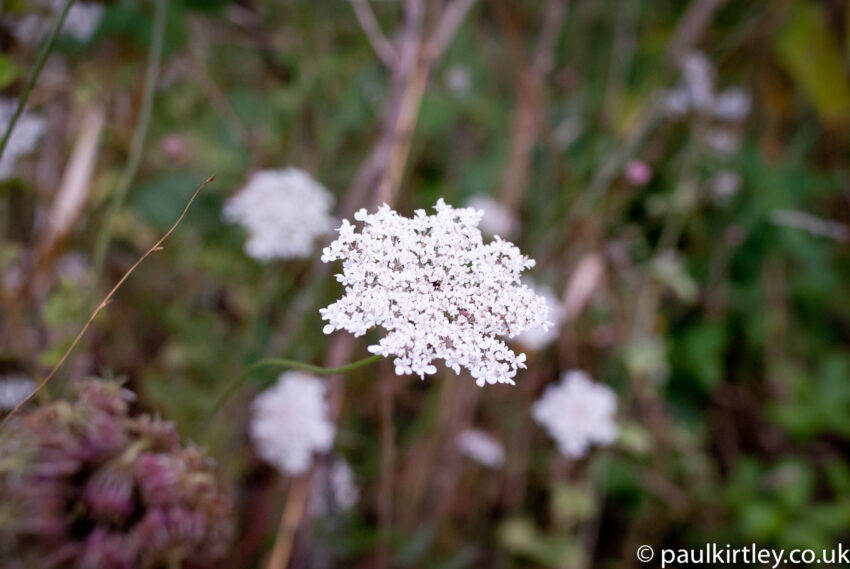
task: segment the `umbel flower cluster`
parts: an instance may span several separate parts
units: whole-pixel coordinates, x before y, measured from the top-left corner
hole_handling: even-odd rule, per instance
[[[209,459],[195,447],[182,447],[173,424],[144,416],[129,417],[127,405],[133,394],[114,383],[91,380],[78,385],[75,401],[60,400],[15,417],[0,439],[0,567],[58,567],[112,569],[195,568],[216,567],[227,552],[233,529],[230,517],[230,500],[216,485]]]
[[[251,427],[251,434],[259,456],[287,475],[298,475],[306,473],[312,464],[313,452],[324,453],[331,449],[336,429],[329,418],[328,406],[325,397],[325,383],[315,377],[298,371],[290,371],[280,375],[275,385],[262,393],[254,400]]]
[[[608,445],[616,439],[618,431],[614,418],[617,406],[617,398],[613,390],[606,385],[594,382],[586,372],[578,370],[565,372],[560,383],[547,387],[542,397],[533,405],[532,414],[535,420],[544,427],[555,440],[561,453],[567,457],[578,458],[584,456],[591,444]]]
[[[353,217],[364,225],[359,233],[347,219],[342,222],[337,239],[323,251],[322,261],[343,260],[343,272],[336,277],[345,287],[345,296],[319,312],[328,323],[323,329],[326,334],[341,328],[361,337],[372,327],[381,326],[388,332],[370,351],[387,357],[393,356],[397,375],[416,374],[422,377],[436,373],[434,359],[441,359],[457,373],[465,367],[478,384],[512,383],[518,368],[524,368],[525,354],[515,354],[499,337],[512,337],[529,328],[548,326],[546,300],[520,282],[520,272],[535,265],[534,261],[522,255],[516,246],[497,237],[485,244],[478,226],[483,212],[469,208],[453,208],[440,199],[435,206],[436,214],[427,216],[425,210],[417,210],[412,218],[404,218],[385,204],[372,215],[361,209]]]
[[[262,261],[276,259],[306,258],[312,254],[316,238],[329,232],[335,224],[335,219],[329,214],[335,200],[330,192],[305,172],[294,168],[278,170],[265,170],[254,173],[243,188],[225,203],[223,215],[228,222],[241,224],[250,233],[245,248],[247,255]]]

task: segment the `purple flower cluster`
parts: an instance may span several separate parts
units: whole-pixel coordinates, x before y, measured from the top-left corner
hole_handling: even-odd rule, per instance
[[[217,487],[210,460],[196,447],[182,447],[173,424],[146,416],[130,417],[127,406],[134,394],[111,382],[91,380],[78,384],[74,401],[59,400],[18,417],[0,436],[0,561],[0,568],[7,561],[16,567],[99,569],[151,569],[169,567],[199,569],[216,566],[226,554],[233,534],[230,498]]]

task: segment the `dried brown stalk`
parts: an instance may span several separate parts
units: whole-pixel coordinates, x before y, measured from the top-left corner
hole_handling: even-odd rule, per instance
[[[267,565],[267,569],[286,569],[291,555],[296,532],[304,513],[310,486],[309,481],[309,474],[292,480],[283,514],[281,520],[275,545]]]

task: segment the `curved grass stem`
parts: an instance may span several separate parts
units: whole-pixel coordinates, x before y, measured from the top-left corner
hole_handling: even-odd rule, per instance
[[[215,401],[210,413],[211,419],[224,404],[240,387],[244,385],[251,375],[257,370],[268,367],[274,367],[280,369],[292,369],[308,371],[318,375],[332,375],[346,373],[375,362],[384,357],[380,355],[372,355],[357,361],[335,368],[322,367],[294,360],[282,358],[268,358],[256,361],[245,369],[237,378],[226,387],[224,391]]]

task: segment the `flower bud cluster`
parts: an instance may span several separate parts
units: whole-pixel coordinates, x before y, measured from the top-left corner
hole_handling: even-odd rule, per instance
[[[198,448],[181,446],[173,424],[143,416],[131,417],[127,410],[133,394],[111,382],[91,380],[78,385],[74,401],[59,400],[16,417],[0,438],[0,501],[4,514],[0,518],[0,559],[18,561],[22,567],[96,567],[100,569],[122,569],[170,567],[216,567],[226,553],[233,532],[230,499],[217,486],[210,461]]]

